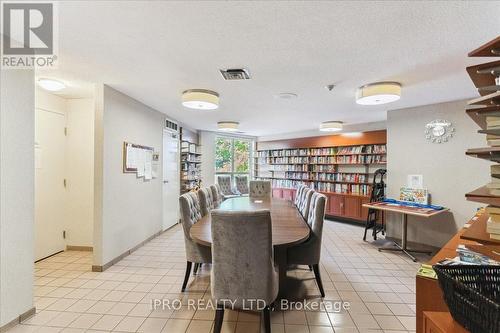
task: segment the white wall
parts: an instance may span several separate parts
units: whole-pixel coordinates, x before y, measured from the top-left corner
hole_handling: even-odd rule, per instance
[[[199,135],[200,145],[201,145],[202,161],[201,167],[202,167],[201,175],[202,181],[202,186],[209,186],[215,183],[215,138],[218,133],[206,131],[200,131]]]
[[[422,174],[424,178],[424,187],[428,188],[432,198],[432,203],[445,206],[451,208],[451,213],[426,220],[409,217],[408,240],[420,243],[436,246],[441,246],[452,237],[460,227],[474,215],[475,211],[480,205],[466,200],[464,194],[483,185],[489,181],[489,162],[465,156],[466,149],[486,146],[485,136],[477,133],[479,128],[465,112],[466,102],[461,101],[450,102],[392,111],[388,112],[387,128],[388,152],[388,186],[387,191],[388,197],[395,198],[399,197],[399,189],[406,184],[406,177],[410,174]],[[425,125],[431,121],[439,118],[451,121],[456,129],[456,134],[447,144],[434,144],[426,140],[424,133]],[[389,235],[400,238],[400,216],[389,216],[388,229]]]
[[[34,241],[33,233],[34,225],[34,75],[32,70],[0,70],[0,225],[0,327],[16,319],[20,315],[28,311],[33,307]]]
[[[66,99],[37,87],[35,105],[37,109],[65,114],[67,131],[65,150],[65,177],[67,181],[65,202],[60,208],[64,210],[64,229],[66,233],[65,244],[72,246],[93,246],[93,192],[94,134],[94,120],[95,106],[93,98],[78,98]]]
[[[67,110],[67,124],[66,161],[67,183],[66,194],[67,192],[66,211],[66,244],[72,246],[93,246],[93,197],[94,193],[93,186],[94,170],[93,166],[94,160],[94,110],[95,106],[93,98],[83,98],[79,99],[70,99],[66,100]]]
[[[161,174],[155,179],[147,181],[137,178],[135,174],[123,173],[123,141],[153,147],[156,152],[162,152],[162,132],[165,115],[105,85],[99,87],[96,96],[97,110],[95,122],[96,126],[95,139],[95,182],[94,265],[104,265],[139,244],[162,229],[162,191]]]

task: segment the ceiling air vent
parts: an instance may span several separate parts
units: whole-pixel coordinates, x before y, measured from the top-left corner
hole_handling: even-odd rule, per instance
[[[246,80],[250,79],[250,74],[248,70],[246,69],[224,69],[226,70],[221,69],[220,71],[222,75],[225,80]]]
[[[178,124],[168,119],[166,119],[165,122],[165,128],[170,131],[173,132],[178,132]]]

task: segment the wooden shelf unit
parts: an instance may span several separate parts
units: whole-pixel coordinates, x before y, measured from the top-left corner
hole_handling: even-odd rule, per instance
[[[470,57],[500,57],[500,36],[472,51],[467,55]]]
[[[496,91],[500,90],[500,86],[496,84],[495,79],[499,72],[500,74],[500,61],[491,62],[467,67],[467,71],[471,79],[482,97]]]
[[[266,142],[258,142],[255,159],[254,178],[271,180],[273,185],[273,196],[291,200],[295,199],[295,188],[300,184],[304,184],[326,195],[328,199],[326,211],[327,215],[365,222],[367,211],[362,205],[369,202],[372,181],[371,177],[376,169],[386,164],[386,131],[365,132],[360,138],[349,138],[339,135],[324,137],[297,139]],[[382,150],[374,150],[374,146],[379,146]],[[372,151],[366,151],[370,146]]]
[[[180,150],[180,192],[183,194],[201,187],[201,157],[202,155],[200,151],[201,147],[199,144],[194,142],[192,137],[187,137],[183,140],[183,132],[181,127],[181,138],[180,142],[181,146]]]

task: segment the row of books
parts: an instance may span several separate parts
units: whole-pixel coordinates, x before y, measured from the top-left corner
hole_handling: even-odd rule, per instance
[[[382,163],[386,162],[386,155],[343,155],[333,156],[310,157],[310,163],[313,164],[317,163],[320,164],[363,164],[378,163]]]
[[[288,178],[299,179],[309,180],[309,174],[306,172],[285,172],[284,177],[284,178]],[[277,175],[274,176],[278,177]]]
[[[299,149],[289,149],[258,151],[257,157],[284,157],[303,156],[326,155],[349,154],[386,154],[386,145],[360,145],[358,146],[334,147],[315,148]]]
[[[363,183],[368,181],[368,178],[366,174],[352,173],[317,173],[313,175],[312,179],[321,181],[322,180],[334,181],[345,182],[358,182]]]
[[[305,185],[310,187],[315,190],[325,192],[344,193],[364,195],[369,195],[370,191],[370,185],[348,184],[341,184],[320,182],[316,181],[298,180],[272,179],[272,188],[296,188],[300,185]]]
[[[486,207],[486,212],[488,213],[489,217],[488,221],[487,222],[487,231],[490,235],[490,238],[497,240],[500,240],[500,207],[498,207],[490,205]]]
[[[294,164],[301,163],[308,164],[309,162],[309,157],[293,157],[289,156],[291,157],[273,157],[259,158],[257,163],[262,164]]]
[[[308,172],[308,166],[305,164],[299,165],[301,164],[297,165],[271,165],[271,168],[270,166],[269,171],[274,171],[279,172],[284,171],[282,172],[289,171],[293,171],[300,172],[298,171],[304,172]]]
[[[368,195],[370,192],[370,186],[366,185],[352,184],[325,183],[325,182],[313,182],[314,186],[313,188],[319,191],[327,192],[344,193],[358,194],[363,195]]]

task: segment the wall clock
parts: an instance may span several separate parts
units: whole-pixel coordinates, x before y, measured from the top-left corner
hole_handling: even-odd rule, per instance
[[[434,143],[440,144],[448,142],[452,138],[455,133],[455,129],[452,125],[452,123],[446,120],[441,119],[437,119],[428,123],[425,127],[425,133],[426,139]]]

